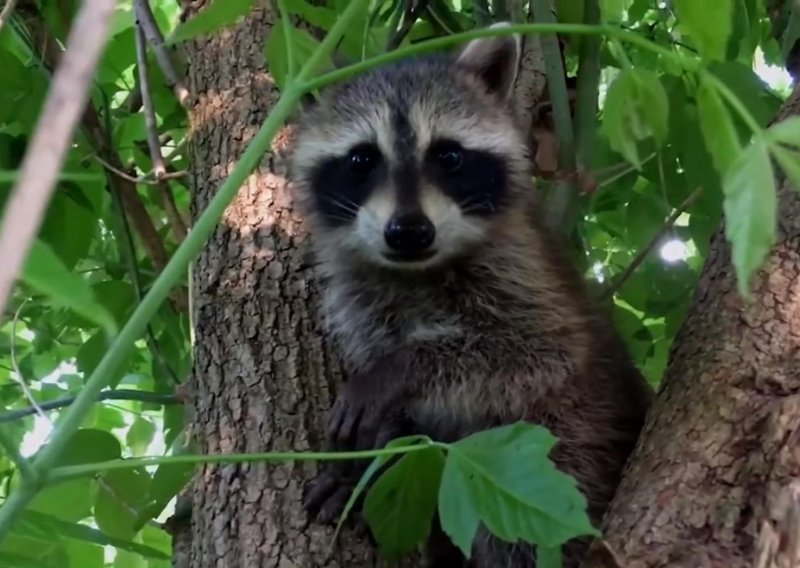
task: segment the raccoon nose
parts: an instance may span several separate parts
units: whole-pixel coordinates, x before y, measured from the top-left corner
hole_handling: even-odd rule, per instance
[[[388,223],[384,232],[385,241],[390,248],[400,253],[412,254],[423,252],[433,243],[435,235],[435,228],[431,221],[422,213],[411,213],[393,217]]]

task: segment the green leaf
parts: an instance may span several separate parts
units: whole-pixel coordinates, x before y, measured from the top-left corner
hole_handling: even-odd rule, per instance
[[[78,521],[89,515],[93,498],[94,482],[88,478],[71,480],[46,487],[36,495],[29,506],[30,510],[54,515],[68,521]],[[56,463],[56,467],[84,464],[121,458],[121,448],[117,439],[107,431],[86,428],[77,431],[67,444],[62,456]]]
[[[375,458],[364,472],[358,482],[350,496],[339,518],[332,540],[332,542],[335,542],[343,524],[359,497],[364,491],[374,476],[393,456],[387,455],[382,455]],[[413,445],[417,443],[430,443],[430,438],[422,435],[412,435],[394,439],[387,443],[385,447],[388,448],[401,447],[407,445]]]
[[[668,208],[663,199],[660,187],[651,184],[646,187],[644,192],[636,194],[625,209],[628,245],[634,249],[640,250],[648,245],[664,224]]]
[[[480,515],[470,495],[470,475],[465,472],[461,462],[448,453],[440,484],[438,503],[440,523],[443,531],[462,552],[467,559],[471,558],[472,544],[481,520]]]
[[[800,154],[791,151],[779,146],[771,146],[770,151],[783,170],[785,175],[789,179],[795,190],[800,190]]]
[[[668,133],[669,113],[669,101],[663,86],[655,73],[641,69],[624,69],[609,88],[606,97],[603,112],[602,128],[607,137],[612,148],[637,167],[641,167],[637,146],[637,141],[652,137],[659,146],[665,141]]]
[[[749,284],[751,276],[764,262],[774,242],[777,220],[777,198],[774,186],[773,171],[766,140],[759,138],[742,152],[723,180],[725,223],[725,233],[732,246],[732,260],[736,272],[739,292],[745,297],[749,297]]]
[[[600,9],[601,7],[601,18],[604,23],[621,23],[624,19],[624,12],[632,0],[601,0]],[[574,4],[580,4],[577,2],[571,2]]]
[[[129,540],[133,538],[136,533],[135,527],[139,516],[139,511],[146,501],[151,479],[145,470],[114,470],[103,474],[95,505],[95,519],[98,527],[105,533],[114,537]]]
[[[436,508],[439,487],[445,460],[441,449],[433,447],[406,454],[377,480],[367,495],[364,505],[364,515],[379,546],[383,556],[391,560],[412,551],[421,543],[426,541],[430,533],[432,519]]]
[[[112,546],[121,550],[126,550],[152,559],[170,559],[168,555],[152,547],[113,537],[105,534],[101,531],[82,524],[67,522],[56,517],[28,510],[21,513],[21,520],[38,529],[44,534],[56,534],[64,538],[71,539],[104,546]]]
[[[780,143],[800,149],[800,116],[792,116],[774,124],[767,129],[765,133],[766,139],[775,143]]]
[[[708,59],[724,60],[728,40],[733,24],[734,0],[710,0],[706,1],[688,0],[675,0],[674,4],[680,26],[687,30],[694,40],[702,56]]]
[[[196,37],[235,24],[243,16],[249,13],[253,6],[253,0],[215,0],[212,4],[186,22],[178,26],[175,30],[166,40],[165,44],[172,44],[188,40]]]
[[[479,519],[494,534],[504,541],[513,543],[521,540],[547,547],[556,547],[577,536],[600,534],[591,525],[586,512],[586,502],[572,477],[558,470],[547,456],[557,440],[545,428],[520,422],[515,424],[476,433],[450,446],[440,492],[440,515],[443,529],[466,555]]]
[[[126,441],[134,454],[144,454],[152,441],[156,431],[155,427],[151,422],[140,417],[136,417],[127,434]]]
[[[80,315],[99,324],[110,334],[116,333],[117,327],[111,315],[95,299],[91,289],[83,279],[68,270],[49,246],[38,238],[32,245],[23,268],[22,277],[25,283],[48,297],[55,304],[69,308]]]
[[[701,130],[706,141],[706,146],[710,151],[717,171],[722,175],[726,174],[741,152],[741,148],[738,136],[728,110],[715,87],[707,81],[703,79],[697,93],[698,113],[700,121]]]
[[[141,529],[148,520],[157,516],[162,512],[172,498],[180,492],[192,478],[196,468],[196,464],[160,464],[157,469],[150,484],[146,507],[143,508],[134,526],[136,530]],[[172,455],[183,455],[191,453],[192,448],[190,444],[186,444],[185,434],[175,441],[176,446]]]

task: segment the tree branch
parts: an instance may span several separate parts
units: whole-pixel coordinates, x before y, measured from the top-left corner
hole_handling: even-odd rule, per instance
[[[119,229],[120,233],[117,237],[122,254],[125,260],[137,303],[141,302],[143,297],[133,238],[127,216],[116,184],[112,183],[109,184],[111,191],[112,201],[120,225]],[[175,387],[180,382],[165,357],[159,346],[151,325],[147,324],[145,336],[147,346],[153,356],[155,362],[160,366],[162,371]]]
[[[600,70],[600,50],[602,42],[602,36],[585,35],[581,39],[577,80],[577,87],[575,121],[575,135],[579,169],[588,169],[591,165],[592,155],[595,142],[595,131]],[[588,25],[596,25],[600,23],[600,13],[599,0],[584,0],[584,23]]]
[[[544,56],[548,87],[558,143],[559,170],[569,172],[574,171],[576,162],[573,129],[561,51],[555,34],[542,34],[540,40]],[[557,182],[545,205],[552,228],[565,235],[569,235],[576,221],[578,190],[577,184],[570,181],[569,176]],[[531,0],[535,20],[540,23],[556,23],[549,0]]]
[[[514,87],[514,100],[519,118],[522,123],[523,131],[529,134],[531,140],[535,139],[532,131],[535,121],[536,110],[540,105],[546,82],[546,75],[543,54],[539,38],[536,34],[522,35],[521,53],[517,75]],[[525,23],[531,20],[532,14],[524,12],[518,2],[514,2],[512,9],[512,15],[523,14]]]
[[[7,0],[3,8],[0,12],[0,32],[9,20],[15,7],[17,3],[17,0]]]
[[[78,122],[89,98],[89,92],[94,70],[104,48],[116,4],[115,0],[85,0],[76,16],[67,41],[68,47],[54,75],[52,85],[21,167],[20,177],[8,201],[3,219],[0,237],[0,256],[3,260],[3,270],[0,274],[0,307],[4,306],[17,276],[26,258],[31,244],[38,232],[58,175]]]
[[[166,214],[170,227],[177,242],[179,243],[186,237],[188,230],[183,218],[178,210],[171,187],[165,182],[158,185],[159,193],[161,196],[162,206]]]
[[[148,42],[152,46],[156,60],[169,86],[175,94],[180,104],[185,108],[189,106],[190,100],[190,93],[181,80],[170,55],[164,43],[164,38],[158,26],[148,0],[135,0],[135,10],[136,18]],[[146,90],[142,85],[142,91]]]
[[[135,37],[136,55],[140,89],[144,111],[147,134],[147,141],[153,165],[153,170],[157,180],[161,180],[166,172],[166,168],[158,136],[156,116],[149,81],[145,37],[140,18],[141,9],[138,7],[142,4],[138,0],[136,4]]]
[[[167,405],[179,404],[180,402],[176,396],[172,394],[164,394],[126,389],[102,391],[96,399],[96,403],[109,400],[117,400],[136,401],[154,404]],[[35,407],[27,407],[25,408],[11,411],[0,414],[0,423],[5,423],[12,422],[37,413]],[[74,402],[76,396],[67,396],[38,404],[42,410],[47,411],[55,410],[69,406]]]
[[[666,233],[674,224],[680,215],[684,213],[699,196],[702,192],[702,188],[697,188],[690,194],[670,216],[658,231],[648,243],[637,255],[634,259],[619,276],[604,295],[604,300],[612,297],[625,283],[633,274],[655,248]]]
[[[155,186],[159,185],[164,181],[183,178],[189,173],[185,170],[165,171],[160,180],[154,179],[154,172],[151,171],[143,176],[136,177],[114,166],[98,155],[91,156],[106,169],[117,176],[132,183]],[[168,166],[164,167],[169,170]]]
[[[427,8],[428,4],[428,0],[406,0],[407,5],[400,28],[396,30],[390,37],[386,49],[388,51],[395,49],[399,46],[408,34],[416,21]]]

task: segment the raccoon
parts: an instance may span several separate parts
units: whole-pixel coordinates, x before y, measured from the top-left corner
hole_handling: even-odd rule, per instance
[[[593,305],[581,274],[572,264],[559,238],[547,230],[534,189],[528,145],[515,117],[511,96],[520,54],[518,35],[477,38],[455,53],[430,54],[393,63],[329,88],[297,121],[289,170],[301,209],[308,220],[328,328],[349,376],[331,411],[328,430],[335,449],[373,449],[400,435],[423,434],[448,443],[478,431],[523,420],[545,426],[560,439],[550,456],[559,468],[574,476],[587,499],[591,521],[598,524],[616,488],[625,463],[636,442],[653,394],[602,311]],[[528,568],[536,565],[534,547],[501,541],[481,527],[468,562],[436,526],[427,549],[427,565],[442,568],[451,566]],[[335,522],[368,461],[344,466],[339,462],[322,471],[308,486],[304,506],[320,522]],[[579,538],[565,546],[564,566],[576,566],[587,543]]]

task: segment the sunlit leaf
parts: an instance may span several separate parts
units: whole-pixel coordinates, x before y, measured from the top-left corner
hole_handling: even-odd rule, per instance
[[[706,147],[710,150],[716,169],[723,175],[727,173],[731,165],[737,158],[741,151],[739,140],[730,113],[718,92],[712,84],[707,81],[702,81],[697,93],[698,113],[701,129],[706,142]]]
[[[675,0],[674,4],[678,17],[679,25],[689,32],[701,53],[709,59],[724,59],[726,48],[733,24],[734,0],[697,1],[693,0]]]
[[[732,259],[736,273],[739,292],[744,296],[749,297],[749,285],[752,274],[762,265],[774,242],[777,220],[777,198],[774,186],[773,171],[766,141],[758,139],[741,153],[724,179],[724,189],[725,233],[732,246]]]
[[[641,163],[637,146],[638,141],[651,137],[659,144],[664,142],[668,133],[669,113],[669,103],[666,92],[655,73],[641,69],[627,69],[622,71],[610,86],[607,93],[603,113],[602,127],[613,149],[620,153],[635,166],[640,167]]]

